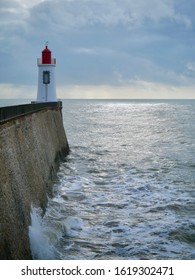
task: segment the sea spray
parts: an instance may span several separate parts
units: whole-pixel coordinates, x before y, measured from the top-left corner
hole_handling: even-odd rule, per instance
[[[47,208],[44,216],[42,216],[42,210],[39,208],[32,207],[31,212],[31,224],[29,227],[29,235],[32,258],[35,259],[49,260],[50,259],[62,259],[60,249],[61,251],[63,246],[65,250],[73,245],[69,241],[69,239],[78,236],[82,230],[84,225],[82,219],[72,216],[66,216],[64,212],[61,216],[60,213],[65,211],[63,211],[63,205],[60,203],[61,199],[54,198],[49,200],[48,207],[55,204],[55,208],[51,210]],[[62,239],[66,239],[66,242],[61,244]]]
[[[44,226],[43,221],[43,219],[41,215],[41,209],[39,208],[32,207],[31,212],[31,224],[29,227],[29,232],[30,246],[33,259],[46,259],[44,260],[51,259],[55,259],[56,257],[55,251],[53,246],[50,242],[50,239],[48,235],[48,232]]]

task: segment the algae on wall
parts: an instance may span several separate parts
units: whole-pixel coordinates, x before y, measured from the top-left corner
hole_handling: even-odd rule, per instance
[[[32,205],[45,209],[47,202],[47,195],[52,195],[52,180],[56,173],[59,164],[59,160],[67,154],[69,149],[62,121],[61,112],[54,109],[52,110],[46,109],[41,111],[17,118],[0,125],[0,259],[31,259],[28,231],[28,227],[30,223],[30,213]]]

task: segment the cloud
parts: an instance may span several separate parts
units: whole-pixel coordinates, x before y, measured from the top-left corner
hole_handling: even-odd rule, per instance
[[[195,72],[195,62],[189,62],[187,65],[187,69],[192,72]]]
[[[142,80],[136,78],[133,80],[132,78],[131,84],[127,85],[114,86],[109,84],[95,85],[65,85],[57,87],[57,94],[58,98],[65,99],[80,99],[84,98],[91,99],[107,99],[111,98],[128,99],[171,99],[195,99],[195,86],[172,86],[159,83],[150,82]],[[36,86],[21,86],[13,84],[0,84],[0,99],[13,99],[20,98],[28,100],[28,102],[36,100]]]
[[[17,93],[19,93],[20,84],[27,88],[37,84],[37,73],[36,58],[40,56],[45,42],[49,40],[49,46],[57,60],[56,75],[58,87],[70,86],[79,85],[82,92],[88,85],[87,96],[93,96],[99,86],[103,85],[101,94],[105,93],[105,85],[110,87],[109,92],[123,94],[118,90],[124,88],[126,92],[135,90],[143,92],[143,88],[153,91],[157,86],[165,85],[169,87],[194,86],[194,49],[195,41],[193,32],[195,21],[194,0],[147,0],[64,0],[1,0],[0,13],[0,81],[3,85],[4,91],[11,95],[12,85],[17,85]],[[139,89],[138,82],[142,86]],[[21,85],[21,91],[23,94],[23,89]],[[77,90],[76,95],[80,96]],[[148,86],[152,84],[156,87]]]
[[[30,99],[28,100],[35,99],[36,97],[35,95],[36,91],[36,87],[34,86],[28,86],[13,84],[6,83],[6,84],[1,83],[0,86],[0,99],[13,99],[17,98]]]
[[[110,48],[96,47],[91,48],[79,47],[80,48],[75,48],[71,50],[72,53],[84,55],[88,55],[103,56],[118,56],[122,55],[122,50],[121,52],[114,50]]]
[[[48,33],[50,36],[66,32],[72,29],[85,28],[83,27],[91,28],[100,26],[111,27],[122,26],[130,31],[138,28],[142,28],[150,23],[152,28],[152,24],[158,24],[165,19],[182,25],[186,28],[191,28],[192,23],[190,18],[180,10],[176,9],[174,0],[120,0],[110,0],[105,3],[105,0],[37,0],[1,0],[0,15],[1,36],[5,36],[9,33],[10,35],[17,32],[21,32],[21,27],[26,37],[28,32],[33,36],[39,36],[38,34]],[[38,28],[40,32],[36,32]]]
[[[63,99],[64,98],[74,98],[78,99],[83,98],[92,98],[107,99],[111,98],[128,99],[158,99],[156,98],[163,99],[194,99],[195,86],[189,87],[188,86],[184,87],[177,87],[169,86],[157,83],[154,83],[146,81],[137,80],[130,85],[122,86],[100,85],[99,86],[95,85],[81,85],[67,86],[63,86],[58,89],[58,96]]]
[[[5,31],[6,28],[14,29],[14,25],[21,26],[24,22],[24,20],[26,16],[26,12],[22,9],[21,10],[21,6],[14,1],[15,2],[7,0],[9,1],[2,0],[0,10],[0,20],[1,33],[1,37],[4,30]]]
[[[80,28],[86,26],[102,25],[107,26],[111,26],[122,25],[129,29],[133,29],[142,26],[145,20],[149,20],[156,23],[166,18],[176,22],[182,24],[187,28],[191,28],[191,22],[189,18],[181,13],[176,11],[175,9],[173,0],[131,0],[110,0],[106,2],[103,0],[63,0],[65,1],[57,0],[46,0],[35,6],[31,10],[31,18],[34,22],[38,21],[47,23],[51,27],[57,27],[61,30],[76,28]]]
[[[37,5],[45,1],[46,0],[30,0],[32,1],[26,0],[13,0],[10,2],[15,2],[20,4],[23,8],[27,9],[32,8],[32,7]]]
[[[96,55],[97,53],[97,51],[96,50],[91,48],[87,48],[79,47],[80,48],[76,48],[72,50],[73,53],[78,54],[83,54],[92,55]]]
[[[1,18],[0,23],[2,27],[8,27],[12,25],[19,25],[23,24],[26,25],[26,19],[29,17],[30,13],[30,8],[31,8],[36,5],[39,4],[44,1],[38,0],[30,0],[32,1],[24,0],[1,0],[1,4],[0,11]]]

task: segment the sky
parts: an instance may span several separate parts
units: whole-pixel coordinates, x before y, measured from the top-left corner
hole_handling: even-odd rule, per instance
[[[41,53],[47,41],[53,57],[57,59],[56,68],[56,74],[57,94],[58,98],[134,98],[139,99],[154,98],[172,98],[195,99],[195,0],[83,0],[0,0],[0,98],[19,98],[36,99],[38,76],[37,58],[41,57]]]

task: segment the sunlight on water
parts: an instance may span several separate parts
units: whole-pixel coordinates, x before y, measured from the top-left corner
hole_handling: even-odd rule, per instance
[[[58,180],[54,186],[54,197],[49,199],[45,215],[41,218],[36,209],[32,210],[32,224],[29,230],[32,252],[35,259],[148,259],[195,259],[195,121],[195,114],[194,105],[178,103],[147,103],[120,101],[77,101],[65,101],[63,112],[65,127],[71,151],[66,160],[61,164],[58,176]]]

